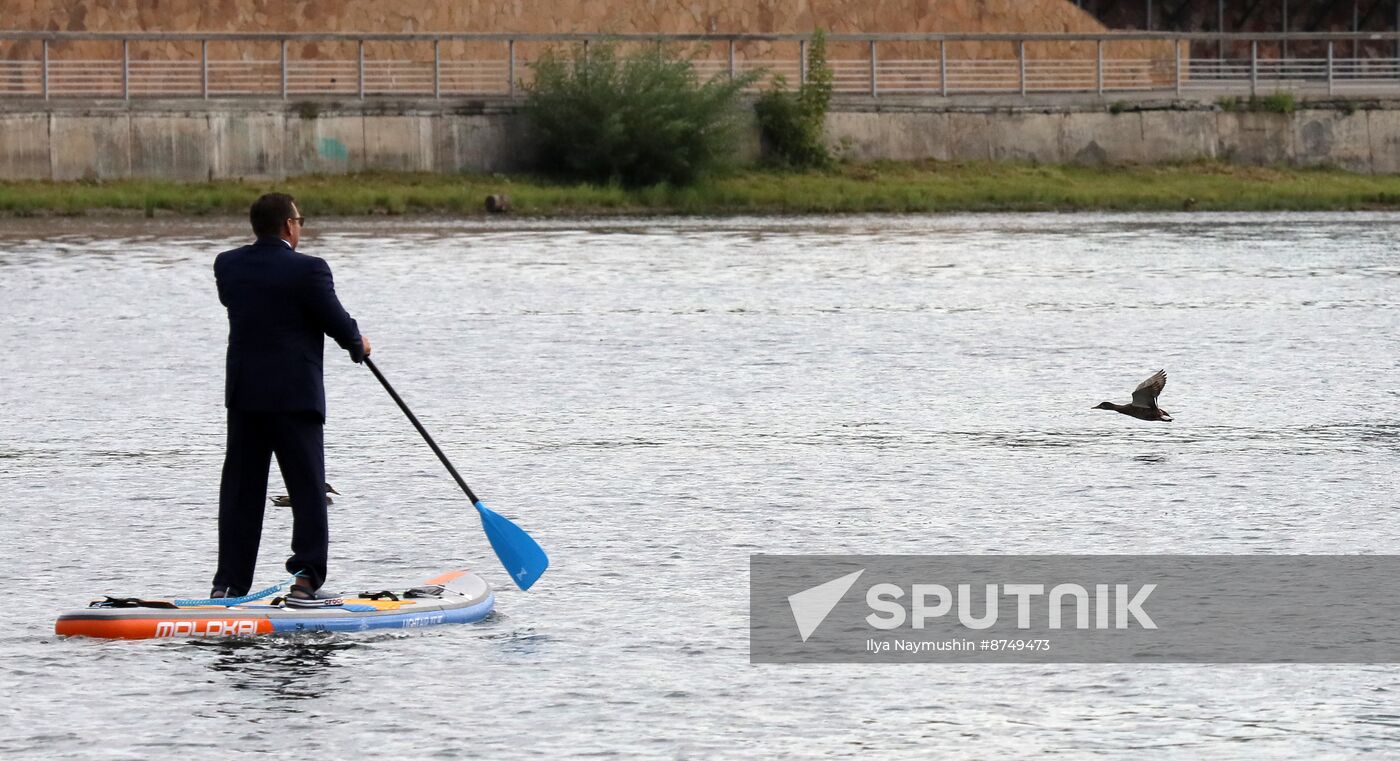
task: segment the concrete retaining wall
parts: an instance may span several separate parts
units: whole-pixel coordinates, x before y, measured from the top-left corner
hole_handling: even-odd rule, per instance
[[[234,178],[274,178],[313,173],[333,174],[371,170],[442,172],[487,172],[520,169],[528,163],[523,152],[521,115],[510,109],[417,110],[407,107],[376,105],[374,109],[319,111],[309,106],[259,106],[239,103],[165,107],[147,102],[138,107],[68,106],[25,112],[12,107],[0,113],[0,179],[110,179],[137,177],[183,180]]]
[[[523,117],[508,103],[373,103],[352,105],[238,101],[129,103],[4,104],[0,109],[0,179],[108,179],[142,177],[182,180],[233,178],[280,178],[293,175],[381,170],[440,172],[516,171],[530,167]],[[976,106],[874,100],[841,102],[828,117],[828,138],[853,160],[1011,160],[1047,163],[1149,163],[1210,158],[1249,164],[1331,165],[1368,173],[1400,173],[1400,104],[1372,103],[1366,109],[1309,107],[1290,114],[1224,112],[1206,104],[1183,102],[1138,105],[1137,110],[1114,114],[1102,103],[1069,103],[1011,108],[993,103]],[[755,152],[756,134],[749,135],[747,153]]]
[[[992,110],[914,110],[894,111],[845,109],[829,114],[827,132],[831,141],[842,146],[844,155],[855,160],[1015,160],[1048,163],[1155,163],[1214,158],[1253,165],[1335,166],[1363,173],[1400,173],[1400,109],[1346,110],[1335,108],[1305,108],[1292,113],[1228,112],[1196,106],[1189,108],[1158,108],[1114,114],[1103,110],[996,111]]]

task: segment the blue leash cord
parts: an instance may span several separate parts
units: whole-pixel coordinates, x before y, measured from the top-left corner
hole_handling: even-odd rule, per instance
[[[252,594],[234,598],[177,599],[172,602],[177,606],[182,607],[215,606],[222,606],[229,607],[259,600],[273,595],[295,582],[300,574],[296,574],[282,582]]]

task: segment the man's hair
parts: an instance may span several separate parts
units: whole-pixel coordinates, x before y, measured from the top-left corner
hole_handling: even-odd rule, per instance
[[[250,220],[255,235],[260,238],[280,236],[285,221],[295,216],[294,197],[283,193],[268,193],[258,198],[250,208]]]

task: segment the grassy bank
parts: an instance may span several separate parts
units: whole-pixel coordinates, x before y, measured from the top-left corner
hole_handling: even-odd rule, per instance
[[[559,184],[527,177],[372,173],[349,176],[315,176],[272,182],[181,183],[141,181],[91,182],[0,182],[0,216],[61,215],[112,212],[157,214],[242,215],[255,195],[276,188],[297,195],[307,216],[349,216],[379,214],[480,215],[487,194],[508,194],[514,213],[528,215],[629,214],[731,214],[1075,210],[1336,210],[1400,208],[1400,176],[1368,176],[1330,169],[1252,168],[1217,163],[1103,168],[986,163],[929,163],[844,165],[827,172],[790,173],[749,170],[687,188],[658,187],[634,190],[602,186]]]

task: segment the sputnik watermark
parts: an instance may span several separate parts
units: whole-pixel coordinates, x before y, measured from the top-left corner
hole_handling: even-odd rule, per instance
[[[754,556],[750,557],[751,661],[767,662],[1400,662],[1400,556]]]
[[[930,620],[950,615],[955,606],[958,623],[972,631],[994,627],[1000,619],[1002,597],[1015,598],[1016,628],[1030,629],[1034,598],[1044,597],[1047,604],[1043,611],[1048,629],[1062,629],[1066,626],[1064,610],[1066,600],[1073,603],[1071,626],[1078,629],[1125,629],[1134,624],[1147,629],[1158,628],[1143,606],[1157,585],[1095,584],[1092,607],[1090,591],[1080,584],[1056,584],[1047,594],[1045,584],[986,584],[982,592],[981,613],[976,613],[974,584],[959,584],[952,588],[941,584],[912,584],[908,592],[909,607],[904,606],[905,588],[893,583],[879,583],[868,588],[864,597],[871,612],[864,620],[875,629],[892,630],[908,625],[915,629],[925,629]],[[806,642],[865,571],[861,569],[791,595],[787,599],[801,639]]]
[[[1096,584],[1091,623],[1090,592],[1083,585],[1070,583],[1054,585],[1047,595],[1044,584],[987,584],[984,588],[981,614],[975,613],[974,584],[957,584],[955,593],[943,584],[912,584],[908,612],[900,600],[905,596],[904,588],[896,584],[882,583],[871,586],[866,593],[866,603],[874,611],[864,619],[874,628],[885,630],[897,629],[907,623],[915,629],[924,629],[929,620],[948,615],[956,603],[958,624],[969,629],[982,630],[995,626],[1000,619],[1000,602],[1003,596],[1015,597],[1016,628],[1030,629],[1034,597],[1046,597],[1044,612],[1048,629],[1064,629],[1064,603],[1072,600],[1074,611],[1072,626],[1078,629],[1126,629],[1133,623],[1143,628],[1154,629],[1158,627],[1142,607],[1156,584],[1144,584],[1135,588],[1128,584]]]
[[[856,581],[865,572],[861,570],[832,580],[794,594],[788,597],[789,605],[802,640],[806,641]]]
[[[978,641],[962,639],[943,641],[916,641],[904,639],[896,639],[892,641],[869,639],[867,643],[867,649],[873,652],[887,651],[892,649],[910,652],[933,651],[975,651],[978,646]]]

